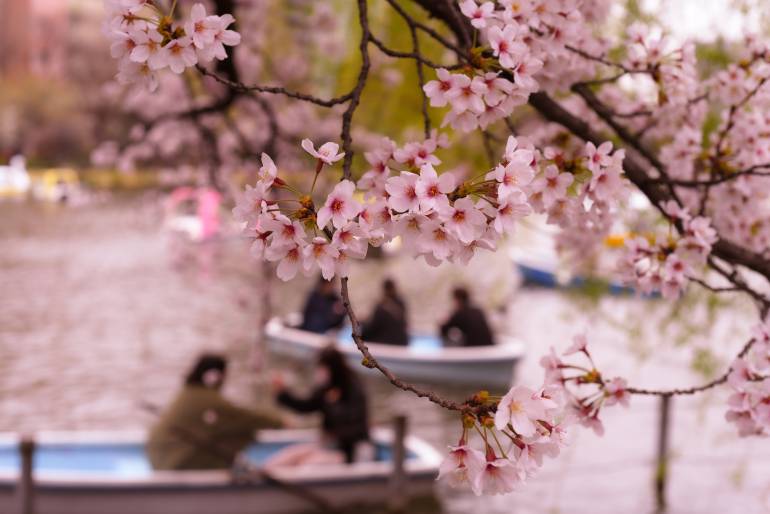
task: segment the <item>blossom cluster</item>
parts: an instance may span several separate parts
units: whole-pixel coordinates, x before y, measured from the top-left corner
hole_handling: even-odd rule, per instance
[[[606,380],[598,370],[588,349],[588,341],[585,334],[578,334],[573,339],[573,344],[563,352],[563,357],[579,354],[584,356],[589,366],[566,362],[551,349],[550,353],[542,358],[540,362],[546,372],[545,384],[558,389],[565,399],[565,404],[571,415],[583,426],[591,429],[599,436],[603,435],[604,428],[599,416],[601,408],[618,404],[627,407],[629,402],[629,395],[626,382],[623,378],[617,377]],[[593,390],[588,393],[584,392],[587,387]],[[578,390],[582,391],[580,395],[576,394]]]
[[[637,22],[628,27],[627,33],[628,43],[627,47],[628,53],[624,63],[628,70],[648,72],[657,90],[655,101],[658,105],[673,104],[685,104],[690,101],[698,83],[698,75],[696,66],[695,45],[691,42],[681,45],[676,45],[672,39],[658,31],[654,31],[644,24]]]
[[[521,385],[514,386],[501,398],[492,397],[486,392],[477,393],[470,401],[470,406],[475,409],[475,414],[463,413],[463,429],[458,445],[449,447],[449,452],[440,467],[439,479],[445,479],[452,487],[469,486],[477,495],[508,493],[535,474],[543,464],[545,457],[556,458],[567,442],[568,428],[576,422],[592,428],[600,436],[604,431],[598,416],[600,408],[617,404],[628,405],[628,394],[625,383],[620,377],[606,382],[595,368],[588,351],[585,336],[577,336],[573,345],[566,351],[565,356],[581,352],[590,360],[591,368],[565,363],[553,351],[541,361],[546,373],[544,385],[537,391]],[[484,451],[471,447],[469,431],[475,428],[482,438]],[[593,393],[579,396],[572,390],[573,386],[581,388],[588,386],[596,389]],[[565,377],[565,372],[572,372],[573,376]]]
[[[436,167],[442,163],[434,152],[446,143],[435,131],[428,139],[398,147],[389,139],[365,155],[370,167],[356,183],[350,180],[340,181],[325,199],[316,203],[313,187],[309,194],[303,194],[277,178],[277,169],[269,156],[264,156],[260,178],[254,187],[249,187],[234,212],[239,220],[246,223],[247,234],[255,239],[252,254],[256,257],[278,262],[277,275],[284,280],[292,279],[300,270],[307,274],[319,269],[325,278],[347,275],[351,259],[365,258],[368,245],[377,246],[398,237],[404,250],[434,266],[446,261],[467,263],[479,249],[495,250],[504,236],[512,231],[518,220],[534,212],[547,214],[550,223],[560,224],[567,232],[582,223],[582,230],[608,231],[607,215],[623,195],[625,186],[621,177],[623,151],[613,152],[610,142],[596,147],[588,142],[581,152],[569,159],[551,147],[539,152],[526,138],[509,137],[502,160],[493,168],[465,180],[449,170],[438,174]],[[316,178],[324,167],[341,159],[336,143],[327,143],[317,150],[306,140],[302,146],[317,159]],[[277,187],[296,196],[293,200],[270,201],[269,193]]]
[[[498,403],[484,391],[474,396],[474,402],[482,408],[487,405],[497,403],[496,412],[477,416],[465,415],[463,419],[463,433],[457,446],[449,446],[449,453],[440,466],[439,479],[444,479],[453,487],[469,486],[477,494],[503,494],[514,490],[516,486],[529,478],[542,466],[544,457],[555,458],[566,443],[566,420],[561,417],[563,411],[558,398],[554,398],[551,392],[545,389],[535,391],[524,386],[514,386]],[[469,443],[469,431],[478,423],[483,440],[484,451],[473,448]]]
[[[766,436],[770,435],[770,316],[764,322],[755,327],[753,335],[753,342],[746,356],[735,359],[731,367],[731,371],[728,377],[728,384],[734,392],[728,399],[728,411],[725,418],[736,425],[740,436],[762,435]]]
[[[693,276],[695,269],[704,265],[717,238],[716,231],[712,228],[709,218],[698,216],[694,217],[674,201],[670,201],[663,207],[670,222],[668,235],[650,234],[646,236],[637,236],[628,240],[626,244],[626,252],[620,264],[620,270],[626,281],[645,294],[659,292],[666,298],[675,298],[681,293],[689,277]],[[677,235],[673,228],[675,224],[681,226],[681,233]]]
[[[569,258],[577,266],[590,262],[607,237],[617,217],[619,209],[629,192],[628,182],[623,176],[622,164],[626,153],[622,150],[614,151],[611,142],[605,142],[597,146],[590,142],[571,151],[547,145],[538,158],[541,172],[533,182],[529,199],[535,212],[547,215],[547,222],[560,228],[555,238],[557,252]]]
[[[232,15],[207,15],[204,5],[200,3],[193,4],[188,20],[180,21],[174,20],[174,13],[163,13],[154,2],[147,0],[105,0],[106,19],[105,32],[111,43],[111,55],[119,61],[118,80],[122,83],[142,83],[152,92],[158,85],[157,71],[167,68],[177,74],[183,73],[187,68],[216,59],[221,61],[227,57],[225,46],[234,46],[240,43],[240,34],[227,28],[235,21]]]
[[[284,281],[293,278],[299,270],[309,274],[319,269],[325,278],[347,275],[350,258],[365,258],[368,244],[376,246],[399,236],[404,247],[434,266],[446,261],[467,262],[479,248],[492,250],[515,220],[530,212],[524,188],[534,176],[532,150],[512,148],[505,161],[494,171],[461,182],[452,172],[438,174],[434,166],[441,162],[432,153],[439,143],[436,136],[420,143],[409,143],[400,149],[390,145],[366,155],[374,167],[364,175],[357,186],[366,193],[363,203],[356,198],[356,184],[349,180],[341,180],[321,203],[315,204],[312,187],[309,194],[301,194],[277,177],[277,169],[269,156],[263,155],[263,166],[256,186],[249,187],[234,211],[237,219],[246,223],[246,232],[255,239],[251,253],[256,257],[279,262],[277,273]],[[316,178],[325,165],[330,165],[342,158],[335,143],[326,143],[317,150],[307,139],[302,146],[317,159]],[[293,192],[297,197],[287,201],[293,207],[281,209],[281,201],[273,202],[267,197],[274,186]],[[403,169],[396,174],[390,169],[397,166]]]
[[[526,103],[529,96],[540,88],[536,76],[548,60],[555,60],[566,53],[565,46],[579,40],[583,18],[578,1],[533,0],[497,2],[485,1],[479,4],[474,0],[461,0],[458,5],[478,34],[480,42],[472,51],[469,65],[460,72],[453,73],[445,69],[437,70],[438,79],[425,84],[424,89],[433,107],[449,106],[450,110],[443,123],[466,133],[477,128],[484,129],[493,122],[509,116],[515,107]]]

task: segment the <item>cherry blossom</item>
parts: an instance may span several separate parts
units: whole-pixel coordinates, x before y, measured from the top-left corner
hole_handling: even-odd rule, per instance
[[[501,458],[497,458],[493,456],[487,456],[487,460],[483,469],[477,476],[473,484],[473,490],[476,495],[487,494],[491,495],[504,494],[513,491],[516,486],[520,481],[519,473],[513,462],[507,459]]]
[[[214,15],[206,16],[204,5],[197,3],[192,6],[189,19],[178,22],[168,22],[169,18],[153,4],[144,1],[118,2],[105,0],[105,9],[108,19],[104,30],[112,42],[111,53],[119,62],[118,81],[127,84],[141,82],[152,92],[157,88],[158,82],[153,72],[167,68],[177,75],[200,62],[206,62],[216,58],[221,60],[227,57],[225,46],[234,46],[240,43],[240,34],[226,28],[235,21],[231,15],[218,16]],[[132,66],[128,61],[139,64]]]
[[[344,157],[345,153],[338,153],[339,145],[333,142],[327,142],[322,145],[316,150],[312,141],[308,139],[304,139],[301,144],[303,149],[308,153],[319,160],[328,165],[330,165],[340,160]]]
[[[565,357],[566,356],[581,352],[588,354],[587,347],[588,343],[587,339],[586,334],[578,334],[573,337],[573,344],[568,348],[564,352]]]
[[[275,181],[278,173],[277,167],[271,157],[265,153],[261,153],[262,166],[259,171],[258,176],[258,180],[262,187],[266,189],[270,188]]]
[[[486,226],[487,218],[476,206],[469,197],[457,199],[447,213],[447,219],[444,226],[464,244],[470,244],[482,234]]]
[[[427,164],[421,168],[419,177],[415,187],[415,191],[419,200],[419,205],[423,212],[443,210],[446,211],[449,207],[449,201],[446,195],[454,190],[456,183],[455,177],[450,173],[445,173],[439,176],[431,164]]]
[[[595,173],[599,171],[602,167],[606,167],[610,165],[611,161],[610,155],[612,150],[612,143],[608,141],[603,143],[597,148],[593,143],[589,142],[586,143],[586,151],[587,165],[590,170]]]
[[[542,405],[540,400],[532,390],[523,386],[515,386],[500,400],[495,417],[495,426],[500,431],[510,424],[514,431],[519,434],[526,436],[531,436],[535,434],[537,420],[545,417],[545,410]]]
[[[185,31],[192,39],[192,41],[196,48],[202,49],[214,42],[214,36],[217,28],[215,23],[207,16],[205,8],[202,4],[195,4],[191,10],[190,17],[185,26]]]
[[[487,26],[488,19],[492,17],[493,12],[495,8],[494,3],[487,1],[479,5],[473,0],[464,0],[460,2],[460,8],[463,14],[470,19],[473,26],[480,29]]]
[[[535,193],[539,193],[543,203],[547,207],[566,197],[567,189],[574,181],[573,175],[566,173],[561,173],[556,165],[550,165],[546,167],[541,176],[538,176],[532,183],[532,189]]]
[[[316,268],[320,269],[323,278],[330,281],[334,276],[337,263],[336,261],[339,256],[339,250],[334,246],[324,237],[315,237],[303,250],[303,269],[308,273]]]
[[[361,210],[361,205],[352,198],[355,190],[355,185],[352,181],[344,180],[337,184],[331,194],[328,196],[324,205],[318,212],[317,217],[317,223],[319,228],[324,229],[330,220],[335,228],[341,228],[357,215]]]
[[[611,406],[618,403],[627,408],[629,404],[629,394],[627,391],[627,385],[625,379],[618,377],[616,377],[606,384],[604,389],[606,398],[605,403],[606,406]]]
[[[227,52],[225,46],[236,46],[240,44],[241,40],[241,34],[228,28],[236,19],[232,16],[227,14],[222,16],[211,16],[207,17],[206,22],[213,32],[213,36],[211,44],[204,45],[199,51],[202,60],[206,61],[210,61],[214,59],[223,60],[227,58]]]
[[[490,45],[494,53],[499,58],[501,66],[511,69],[515,69],[527,51],[527,47],[522,43],[516,40],[520,32],[520,28],[515,24],[509,24],[502,28],[495,26],[490,29],[487,33]]]
[[[451,91],[456,91],[459,86],[456,81],[463,75],[456,75],[451,73],[445,69],[441,68],[437,70],[438,80],[431,81],[425,84],[423,88],[426,95],[430,100],[430,105],[436,107],[442,107],[447,105],[451,98],[448,93]]]
[[[300,245],[296,243],[285,245],[272,245],[267,248],[265,252],[265,258],[269,261],[274,262],[278,262],[276,273],[279,278],[285,281],[292,280],[304,266],[306,250],[307,248]]]
[[[480,474],[486,465],[485,457],[483,453],[469,446],[462,440],[458,446],[450,446],[448,454],[442,462],[439,468],[438,480],[445,479],[453,487],[475,484],[477,476]]]
[[[515,229],[518,220],[535,213],[557,228],[554,244],[561,258],[580,274],[606,257],[618,264],[608,272],[642,292],[677,300],[691,281],[711,290],[711,279],[731,282],[727,290],[746,290],[766,308],[765,292],[752,289],[770,255],[770,187],[766,178],[770,165],[770,95],[764,86],[770,76],[770,47],[757,36],[747,37],[734,62],[710,72],[700,65],[692,42],[678,42],[645,25],[635,24],[619,37],[595,23],[606,18],[609,2],[565,0],[480,2],[458,1],[468,34],[455,34],[463,51],[431,58],[447,67],[418,58],[421,71],[437,75],[421,87],[431,107],[445,109],[441,135],[430,131],[431,115],[425,114],[425,138],[414,139],[408,128],[393,136],[400,144],[360,124],[355,134],[343,128],[343,153],[338,143],[328,142],[318,148],[307,138],[300,146],[317,160],[315,169],[292,169],[291,185],[284,181],[271,157],[263,153],[256,184],[247,186],[233,211],[254,258],[274,263],[279,279],[320,272],[325,279],[348,275],[355,262],[365,258],[369,247],[400,239],[402,250],[430,265],[468,262],[479,252],[496,250]],[[540,389],[517,384],[502,397],[479,393],[460,407],[463,435],[442,465],[440,476],[455,485],[470,484],[477,494],[502,494],[533,475],[548,457],[557,457],[574,423],[603,434],[603,409],[627,405],[634,390],[622,377],[607,379],[587,349],[588,334],[579,334],[563,355],[553,350],[540,360],[546,376]],[[121,83],[157,88],[159,82],[184,85],[179,74],[228,55],[227,47],[240,44],[242,36],[231,29],[233,15],[209,16],[202,3],[171,13],[143,0],[107,0],[105,29]],[[752,341],[733,362],[725,380],[731,390],[726,417],[743,437],[770,433],[770,329],[766,320],[755,329]],[[162,121],[152,129],[132,131],[131,139],[146,139],[122,157],[140,159],[150,146],[177,148],[190,131],[168,105],[170,95],[154,101],[127,87],[146,114]],[[273,156],[288,168],[302,168],[286,141],[313,127],[319,137],[332,132],[316,112],[287,116],[281,103],[275,121],[283,135]],[[490,148],[490,163],[456,163],[455,152],[442,152],[452,131],[468,132],[481,128]],[[235,98],[243,91],[262,91],[226,80],[216,83],[236,99],[227,108],[239,124],[266,115],[252,103]],[[252,173],[259,164],[238,149],[232,134],[217,138],[216,147],[228,170],[245,169]],[[343,180],[332,187],[319,173],[359,148],[367,163],[363,169],[348,155]],[[627,201],[632,185],[647,199],[643,215]],[[345,97],[351,116],[360,99],[355,89]],[[548,123],[526,113],[516,109],[528,102]],[[499,160],[494,159],[504,134],[512,133]],[[275,90],[277,95],[297,99],[307,95]],[[200,119],[207,129],[222,119]],[[237,60],[255,59],[245,51]],[[193,108],[206,105],[191,97]],[[257,39],[248,48],[264,45]],[[285,75],[278,69],[271,79]]]

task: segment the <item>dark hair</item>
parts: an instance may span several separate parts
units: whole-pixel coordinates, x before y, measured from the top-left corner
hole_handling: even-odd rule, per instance
[[[226,360],[221,355],[215,354],[202,354],[199,358],[195,365],[187,376],[185,383],[188,385],[210,386],[204,382],[204,378],[205,374],[210,371],[219,371],[223,376],[227,366]],[[220,380],[221,385],[222,380]]]
[[[395,282],[392,279],[388,278],[382,282],[382,288],[384,293],[389,296],[393,297],[398,296],[397,290]]]
[[[470,297],[469,293],[466,288],[458,287],[452,290],[452,294],[453,298],[462,304],[466,305],[470,302]]]
[[[347,399],[351,397],[354,389],[357,385],[356,378],[347,363],[344,356],[331,344],[320,351],[318,359],[318,364],[326,368],[329,373],[329,387],[338,389],[342,399]]]

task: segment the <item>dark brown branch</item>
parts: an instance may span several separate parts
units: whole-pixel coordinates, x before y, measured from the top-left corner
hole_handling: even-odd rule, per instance
[[[404,52],[392,49],[389,47],[381,40],[373,35],[370,35],[370,41],[376,46],[385,54],[391,57],[406,59],[414,59],[420,66],[424,65],[436,69],[444,68],[447,69],[456,69],[462,66],[460,65],[443,65],[432,61],[423,57],[419,51],[419,47],[412,52]],[[416,30],[412,27],[409,29],[416,35]]]
[[[721,287],[713,286],[708,283],[704,280],[696,277],[692,277],[688,276],[688,280],[698,284],[709,291],[716,293],[729,292],[740,292],[741,290],[739,287],[735,286]]]
[[[666,167],[658,158],[651,149],[648,148],[627,129],[622,125],[615,121],[612,110],[599,100],[593,92],[588,86],[581,84],[574,84],[571,89],[580,96],[589,106],[593,110],[597,113],[602,120],[610,126],[625,143],[635,150],[647,160],[662,174],[666,175]]]
[[[722,156],[722,148],[727,136],[734,126],[735,120],[735,114],[747,103],[754,97],[766,82],[768,78],[763,78],[758,81],[755,87],[750,90],[738,103],[731,106],[728,115],[728,119],[724,128],[720,131],[716,147],[716,157]]]
[[[331,107],[345,103],[352,99],[353,91],[341,96],[329,99],[323,99],[310,95],[290,90],[277,86],[248,85],[225,78],[201,66],[197,66],[198,71],[202,74],[209,77],[235,91],[244,92],[255,92],[281,95],[315,104],[324,107]]]
[[[461,60],[468,61],[467,47],[461,47],[454,44],[433,29],[419,22],[412,17],[394,0],[386,0],[401,16],[408,24],[422,31],[447,48],[455,52]],[[437,3],[430,0],[414,0],[419,4],[432,16],[436,17],[449,24],[455,34],[463,29],[453,20],[449,21],[442,16],[446,11],[446,6],[439,6]]]
[[[713,388],[726,382],[732,370],[732,365],[720,376],[702,385],[683,389],[658,390],[632,387],[627,388],[626,391],[631,394],[661,396],[692,395]],[[755,339],[750,339],[743,347],[736,357],[740,358],[746,355],[754,343]]]
[[[424,123],[424,135],[427,140],[430,136],[431,122],[428,110],[428,97],[424,90],[425,80],[422,59],[415,62],[417,74],[419,92],[421,99],[421,111]],[[416,28],[410,24],[410,30],[413,46],[413,51],[416,55],[420,55],[420,50],[419,37]]]
[[[446,409],[456,411],[466,411],[471,409],[466,404],[460,404],[444,398],[431,391],[421,389],[411,384],[400,379],[396,376],[386,367],[380,364],[377,360],[371,353],[361,336],[361,328],[360,323],[355,314],[349,299],[348,282],[347,276],[341,279],[341,295],[351,323],[353,340],[363,357],[363,365],[367,367],[379,370],[390,382],[393,385],[405,391],[410,392],[421,398],[425,398],[434,403]]]
[[[676,186],[687,187],[708,187],[728,182],[736,179],[742,176],[755,176],[766,177],[770,176],[770,171],[759,171],[766,168],[770,168],[770,164],[763,164],[753,166],[749,168],[720,176],[712,179],[694,180],[688,180],[668,178],[649,179],[651,183],[668,183]]]
[[[586,121],[573,115],[545,93],[539,92],[530,96],[529,103],[534,108],[545,118],[563,126],[576,136],[586,141],[590,141],[599,146],[605,139],[592,129]],[[624,171],[628,179],[638,187],[662,213],[662,205],[667,201],[673,199],[669,190],[662,184],[651,183],[647,172],[648,166],[642,162],[633,154],[629,154],[624,161]],[[712,254],[725,261],[746,267],[760,274],[770,281],[770,261],[762,256],[724,239],[720,239],[713,245]],[[624,135],[633,139],[627,131],[623,131]],[[662,165],[653,154],[654,162]],[[645,149],[641,145],[635,142],[638,147]]]
[[[364,89],[370,68],[370,59],[368,51],[368,45],[371,39],[371,35],[368,22],[367,0],[358,0],[359,22],[362,33],[359,45],[359,49],[362,61],[356,84],[350,94],[350,101],[342,117],[342,128],[341,133],[342,147],[345,154],[343,165],[343,174],[346,179],[351,179],[351,168],[353,156],[351,130],[352,117],[360,102],[360,99]]]
[[[363,365],[379,370],[393,385],[405,391],[411,392],[419,397],[426,398],[440,406],[450,410],[463,411],[470,409],[465,405],[461,405],[441,397],[433,392],[421,389],[396,377],[394,373],[381,364],[377,360],[370,352],[361,335],[361,327],[350,300],[347,276],[341,279],[341,294],[344,306],[351,324],[351,334],[354,341],[363,358]],[[352,175],[351,170],[352,159],[351,136],[351,127],[352,117],[359,103],[368,74],[370,63],[368,52],[368,44],[371,40],[370,30],[368,25],[367,0],[358,0],[359,22],[362,33],[359,47],[361,54],[362,64],[357,83],[350,103],[343,116],[342,135],[343,149],[346,153],[343,165],[343,178],[350,179]]]

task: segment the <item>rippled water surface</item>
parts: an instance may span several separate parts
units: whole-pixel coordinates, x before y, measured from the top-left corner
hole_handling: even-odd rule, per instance
[[[225,351],[234,369],[225,393],[243,404],[270,405],[264,386],[267,374],[252,371],[262,292],[259,268],[247,259],[247,247],[237,237],[193,249],[176,247],[162,230],[162,215],[155,196],[115,199],[106,204],[73,207],[35,204],[0,204],[0,431],[143,428],[153,421],[142,403],[164,404],[174,393],[185,370],[202,349]],[[682,343],[690,328],[702,326],[710,314],[701,308],[679,313],[692,327],[666,323],[667,309],[655,302],[605,297],[598,302],[544,290],[520,289],[513,266],[501,252],[477,259],[468,270],[448,267],[433,269],[401,257],[369,263],[353,270],[353,296],[361,314],[368,311],[381,276],[394,275],[410,302],[412,327],[428,332],[447,311],[446,294],[455,283],[472,284],[475,296],[491,310],[497,328],[525,341],[529,354],[517,369],[517,381],[536,386],[543,377],[536,361],[550,346],[565,347],[573,333],[589,328],[598,366],[609,374],[623,375],[639,386],[683,386],[704,382],[704,377],[687,370],[700,348],[717,348],[709,358],[716,372],[723,369],[748,332],[752,311],[738,302],[719,310],[713,328]],[[477,498],[468,493],[437,488],[445,513],[604,513],[651,512],[658,405],[656,399],[636,397],[628,410],[618,407],[605,411],[606,435],[602,438],[576,429],[572,444],[519,492],[502,497]],[[765,439],[738,439],[723,419],[724,391],[715,391],[703,396],[674,399],[671,438],[672,459],[669,492],[671,513],[770,513],[770,443]],[[397,412],[408,412],[412,430],[440,447],[457,439],[459,424],[454,417],[375,378],[366,384],[374,395],[373,418],[385,423]],[[287,285],[271,283],[272,311],[283,315],[300,307],[308,281]],[[446,390],[442,393],[459,398],[470,391]]]

